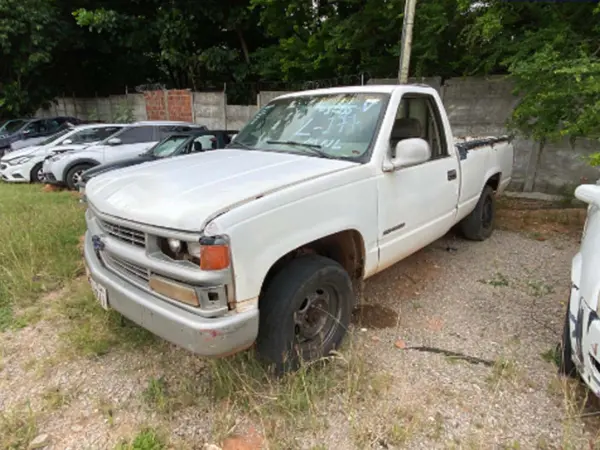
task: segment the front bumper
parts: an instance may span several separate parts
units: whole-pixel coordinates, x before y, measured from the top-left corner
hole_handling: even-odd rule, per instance
[[[29,164],[11,165],[4,163],[0,163],[0,177],[3,181],[10,182],[25,182],[25,183],[30,181],[30,170]]]
[[[573,360],[582,379],[596,396],[600,397],[600,318],[595,310],[589,306],[585,299],[581,295],[581,291],[578,286],[572,285],[569,303],[569,323],[571,344]],[[576,255],[572,269],[572,273],[577,271],[578,255]]]
[[[45,159],[43,164],[42,166],[42,170],[45,180],[46,183],[56,185],[64,185],[63,181],[57,178],[52,170],[52,162],[49,161],[49,159]]]
[[[94,247],[92,233],[88,230],[85,235],[84,254],[86,264],[93,280],[106,289],[109,307],[156,335],[166,340],[201,356],[212,357],[225,356],[250,347],[255,340],[258,333],[258,309],[239,313],[230,312],[226,315],[214,318],[203,317],[158,297],[123,278],[108,268],[101,260]]]

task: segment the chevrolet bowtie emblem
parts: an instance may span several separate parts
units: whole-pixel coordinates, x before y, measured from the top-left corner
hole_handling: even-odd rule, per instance
[[[104,250],[105,246],[105,244],[102,240],[100,236],[96,235],[93,235],[92,237],[92,241],[93,245],[95,251],[100,251]]]

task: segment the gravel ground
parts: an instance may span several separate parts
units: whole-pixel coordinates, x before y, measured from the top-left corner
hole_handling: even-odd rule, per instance
[[[576,418],[568,419],[568,407],[582,402],[556,374],[556,366],[547,359],[558,343],[569,282],[570,261],[578,247],[577,239],[559,236],[541,241],[514,232],[498,231],[489,240],[479,243],[465,241],[450,235],[366,282],[364,306],[356,313],[350,340],[352,345],[341,352],[351,362],[335,364],[334,385],[319,393],[305,412],[296,414],[289,398],[287,413],[276,417],[242,406],[239,400],[249,389],[218,402],[204,389],[215,379],[215,365],[161,342],[138,350],[118,349],[98,358],[64,358],[59,333],[69,322],[45,319],[34,325],[0,335],[0,410],[12,415],[28,401],[37,416],[36,434],[48,434],[49,449],[112,448],[123,438],[130,438],[147,426],[162,430],[172,448],[199,448],[232,433],[257,429],[265,448],[342,449],[390,448],[584,448],[596,437],[594,427]],[[163,377],[184,405],[165,413],[160,401],[147,402],[148,381]],[[252,391],[254,397],[281,404],[280,399]],[[251,449],[248,438],[245,443],[223,445],[227,448]]]

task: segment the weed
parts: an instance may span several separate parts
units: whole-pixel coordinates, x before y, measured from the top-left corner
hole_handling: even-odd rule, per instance
[[[500,357],[495,363],[492,369],[492,374],[488,376],[487,380],[490,384],[495,385],[504,380],[508,381],[512,380],[516,377],[517,373],[517,369],[516,365],[514,361],[505,359]]]
[[[171,406],[167,390],[167,386],[164,378],[161,377],[157,378],[150,378],[148,385],[145,389],[142,394],[145,402],[152,407],[157,409],[160,412],[167,412]]]
[[[145,428],[136,435],[134,439],[129,442],[122,442],[116,446],[115,450],[162,450],[168,448],[161,433],[152,428]]]
[[[44,403],[44,409],[51,411],[57,410],[69,404],[73,399],[77,395],[75,391],[70,392],[66,392],[60,388],[51,388],[42,393],[42,399]]]
[[[533,280],[527,281],[527,286],[529,295],[536,297],[541,297],[555,292],[554,287],[545,283],[541,281]]]
[[[545,361],[555,364],[557,367],[560,366],[561,360],[561,354],[559,346],[555,346],[540,354],[541,358]]]
[[[0,413],[0,448],[8,450],[14,450],[26,448],[31,440],[36,437],[37,429],[37,422],[36,417],[29,405],[24,405],[10,412],[4,412]]]
[[[509,282],[505,275],[499,272],[497,272],[491,279],[485,280],[479,280],[480,283],[482,283],[490,285],[496,287],[501,287],[508,286]]]
[[[110,426],[114,426],[115,406],[109,399],[104,397],[100,397],[97,401],[97,407],[98,409],[107,421]]]

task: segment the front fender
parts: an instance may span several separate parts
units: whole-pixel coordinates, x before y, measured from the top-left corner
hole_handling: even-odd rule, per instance
[[[356,174],[338,174],[327,180],[316,180],[309,184],[286,189],[247,203],[215,219],[216,230],[223,230],[230,238],[237,301],[256,299],[260,294],[264,280],[272,266],[289,252],[321,238],[347,230],[354,230],[361,236],[364,247],[364,277],[376,271],[378,262],[377,184],[374,178],[351,181],[345,185],[334,184],[332,178],[358,178],[362,175],[360,171]]]

